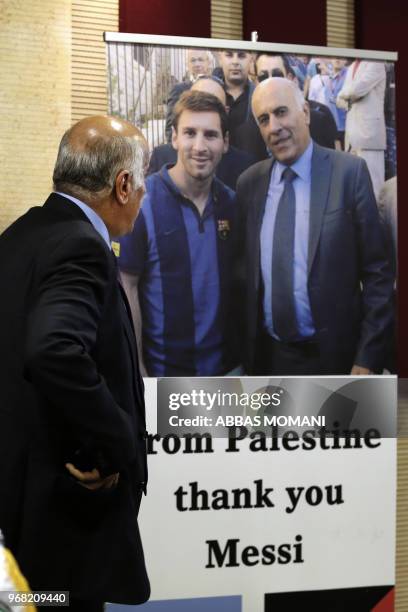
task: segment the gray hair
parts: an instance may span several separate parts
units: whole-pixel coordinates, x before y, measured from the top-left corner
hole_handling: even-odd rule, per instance
[[[83,148],[72,147],[70,140],[71,130],[67,130],[61,141],[53,174],[54,190],[68,193],[83,199],[93,200],[111,192],[114,187],[117,174],[124,169],[132,173],[134,189],[144,185],[144,168],[147,161],[148,151],[141,141],[128,137],[118,135],[112,136],[99,136],[92,141],[88,141]]]

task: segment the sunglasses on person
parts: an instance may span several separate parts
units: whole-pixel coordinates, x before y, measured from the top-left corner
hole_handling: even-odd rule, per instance
[[[271,77],[279,77],[284,78],[284,74],[282,70],[278,68],[275,68],[270,71],[266,70],[264,70],[260,71],[257,75],[258,84],[259,83]]]

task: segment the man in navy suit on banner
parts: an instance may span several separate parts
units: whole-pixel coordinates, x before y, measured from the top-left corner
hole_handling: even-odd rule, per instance
[[[239,271],[242,293],[242,327],[244,331],[243,358],[247,373],[284,375],[361,374],[381,372],[384,365],[386,339],[392,322],[392,280],[370,177],[364,160],[355,156],[320,147],[311,140],[309,130],[310,112],[301,92],[294,84],[283,78],[271,78],[260,83],[253,94],[252,109],[266,144],[274,158],[259,162],[247,170],[239,179],[237,189],[240,234],[239,247],[242,254]]]

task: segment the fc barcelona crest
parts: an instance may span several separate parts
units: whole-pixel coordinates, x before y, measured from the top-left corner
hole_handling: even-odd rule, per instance
[[[228,219],[218,219],[218,235],[220,239],[224,240],[228,237],[230,229],[230,224]]]

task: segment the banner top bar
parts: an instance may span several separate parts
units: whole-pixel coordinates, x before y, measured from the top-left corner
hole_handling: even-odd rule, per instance
[[[167,46],[182,46],[219,49],[241,49],[251,51],[258,51],[286,53],[301,54],[316,56],[322,56],[366,59],[371,60],[394,61],[398,60],[398,53],[387,51],[376,51],[357,49],[353,49],[319,46],[314,46],[290,44],[257,42],[238,40],[230,40],[206,38],[170,36],[142,34],[136,34],[113,32],[104,32],[104,42],[133,43]]]

